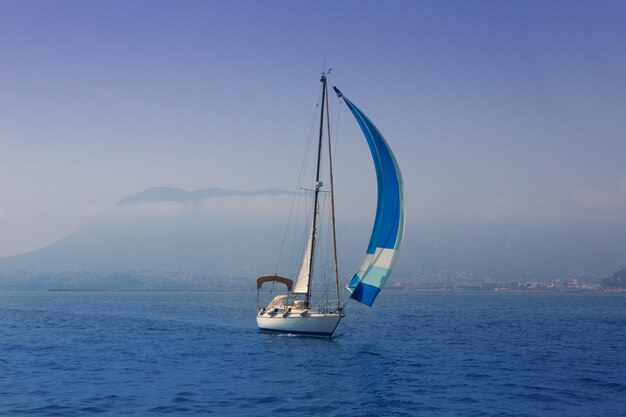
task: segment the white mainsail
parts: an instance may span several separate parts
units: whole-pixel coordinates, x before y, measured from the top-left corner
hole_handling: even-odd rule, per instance
[[[309,290],[311,272],[310,268],[311,268],[312,247],[314,234],[314,230],[311,230],[301,266],[293,292],[295,294],[307,294]]]

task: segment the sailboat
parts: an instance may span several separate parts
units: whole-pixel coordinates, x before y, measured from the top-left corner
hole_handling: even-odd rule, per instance
[[[332,152],[328,133],[328,158],[333,247],[333,256],[336,302],[316,306],[312,297],[312,284],[316,271],[314,263],[317,244],[320,195],[323,186],[320,177],[325,113],[329,133],[327,72],[321,75],[322,93],[314,190],[312,222],[302,263],[294,285],[293,280],[276,274],[262,276],[257,279],[257,305],[259,291],[265,283],[280,283],[286,286],[286,293],[275,296],[267,306],[259,306],[256,319],[259,330],[264,332],[331,337],[345,314],[345,304],[340,298],[335,229]],[[377,182],[377,208],[372,232],[364,260],[347,285],[351,299],[371,306],[388,279],[401,246],[404,232],[404,205],[402,177],[395,157],[383,136],[366,115],[343,94],[337,87],[333,87],[336,94],[347,106],[355,118],[364,135],[373,159]]]

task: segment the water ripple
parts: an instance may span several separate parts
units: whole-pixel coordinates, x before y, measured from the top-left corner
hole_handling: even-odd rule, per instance
[[[330,340],[257,333],[253,307],[245,303],[254,297],[246,293],[32,293],[0,293],[0,415],[73,416],[97,415],[248,416],[432,416],[623,417],[626,388],[626,358],[622,352],[626,336],[624,296],[573,295],[426,293],[383,294],[374,309],[351,305],[336,337]]]

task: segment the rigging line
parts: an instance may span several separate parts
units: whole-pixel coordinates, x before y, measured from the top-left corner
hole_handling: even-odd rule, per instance
[[[285,276],[293,276],[293,272],[295,259],[295,251],[294,249],[296,245],[296,236],[299,225],[298,222],[300,210],[300,200],[301,200],[300,196],[294,196],[295,206],[295,214],[296,212],[293,228],[293,236],[291,239],[292,244],[291,247],[291,254],[290,258],[289,267],[287,271],[289,274]],[[284,239],[285,239],[288,232],[286,229]]]
[[[324,268],[328,268],[332,263],[332,261],[331,260],[327,260],[323,263],[321,263],[313,268],[312,273],[320,273],[322,272]]]
[[[328,193],[323,198],[323,203],[321,216],[324,221],[323,223],[324,227],[320,229],[322,234],[320,237],[320,244],[324,249],[322,253],[322,257],[324,268],[321,274],[323,278],[323,290],[326,303],[327,305],[331,278],[335,258],[329,259],[330,247],[331,249],[330,241],[332,236],[330,232],[330,222],[328,221],[329,201]]]
[[[299,269],[294,271],[294,263],[296,260],[296,256],[298,261],[304,252],[307,244],[310,231],[307,226],[310,222],[310,218],[309,205],[306,201],[308,197],[306,192],[299,194],[296,216],[296,223],[293,228],[292,249],[290,269],[290,273],[293,275],[299,274]],[[300,262],[297,266],[301,267]],[[302,221],[299,220],[303,217]]]
[[[341,99],[337,98],[330,103],[338,103],[338,106],[333,105],[334,112],[334,116],[332,120],[334,121],[334,125],[333,134],[334,140],[332,152],[333,156],[333,165],[332,163],[333,169],[337,164],[337,151],[341,136],[340,137],[341,118],[342,112]]]
[[[331,301],[335,301],[334,297],[330,299],[331,287],[335,284],[335,280],[332,279],[335,268],[335,258],[333,252],[331,223],[329,218],[330,206],[330,198],[328,194],[324,196],[324,229],[323,231],[324,235],[321,241],[324,248],[323,255],[324,253],[323,267],[324,265],[323,274],[323,286],[326,305],[329,306]]]
[[[334,278],[334,274],[336,261],[334,257],[332,229],[330,218],[330,208],[326,208],[328,212],[325,231],[326,231],[325,240],[326,254],[328,262],[325,274],[325,292],[327,303],[335,300],[336,288],[336,281]]]
[[[336,231],[335,218],[334,192],[333,173],[333,164],[331,148],[332,148],[331,141],[330,118],[330,111],[327,111],[327,126],[328,148],[330,187],[331,222],[332,224],[333,253],[336,288],[336,294],[338,299],[340,298],[339,289],[339,280],[337,256]],[[328,95],[326,95],[326,106],[328,109]]]
[[[326,251],[324,245],[326,236],[327,218],[326,216],[327,212],[327,194],[322,194],[319,201],[318,218],[318,231],[317,236],[318,246],[321,248],[318,252],[318,257],[325,261],[326,257]]]
[[[318,93],[318,98],[313,118],[311,124],[307,141],[307,144],[301,165],[295,190],[292,199],[290,211],[284,233],[275,270],[275,275],[277,275],[280,262],[282,256],[287,233],[288,231],[292,216],[294,203],[303,177],[303,173],[307,164],[306,163],[307,157],[310,149],[310,145],[312,141],[312,134],[315,124],[317,112],[320,107],[322,92]]]
[[[337,99],[339,104],[337,107],[337,114],[335,122],[335,126],[334,135],[335,139],[334,144],[333,153],[335,156],[335,163],[336,165],[337,149],[340,138],[340,121],[342,113],[342,108],[339,97]]]
[[[310,128],[308,137],[306,150],[302,160],[299,174],[297,184],[296,191],[298,191],[302,184],[304,177],[309,158],[308,156],[310,152],[313,139],[313,130],[316,124],[316,119],[320,106],[322,91],[318,92],[318,99],[313,117]]]
[[[277,262],[275,271],[277,273],[280,263],[284,249],[286,238],[293,215],[294,211],[294,205],[299,193],[299,189],[303,178],[302,172],[304,171],[307,164],[304,161],[301,165],[299,177],[296,186],[296,191],[294,191],[291,204],[290,211],[285,229]],[[312,136],[310,132],[307,145],[303,159],[306,161],[309,153]],[[295,228],[294,231],[295,234]]]

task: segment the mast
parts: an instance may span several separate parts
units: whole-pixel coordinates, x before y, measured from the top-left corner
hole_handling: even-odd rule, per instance
[[[326,95],[326,106],[327,110],[326,114],[327,118],[328,153],[329,159],[329,176],[330,188],[332,229],[333,251],[333,265],[335,276],[337,303],[337,307],[339,310],[341,303],[339,289],[338,264],[337,257],[336,227],[335,218],[334,190],[333,171],[331,140],[328,99],[328,95]]]
[[[323,83],[322,92],[322,104],[320,118],[320,122],[318,146],[317,161],[315,186],[314,195],[314,202],[313,219],[311,241],[311,254],[309,266],[309,280],[306,297],[306,305],[309,306],[311,297],[311,289],[312,287],[311,282],[313,267],[315,248],[317,221],[318,210],[319,190],[321,186],[320,177],[321,155],[323,132],[323,124],[326,95],[327,85],[326,73],[322,73],[320,81]]]

